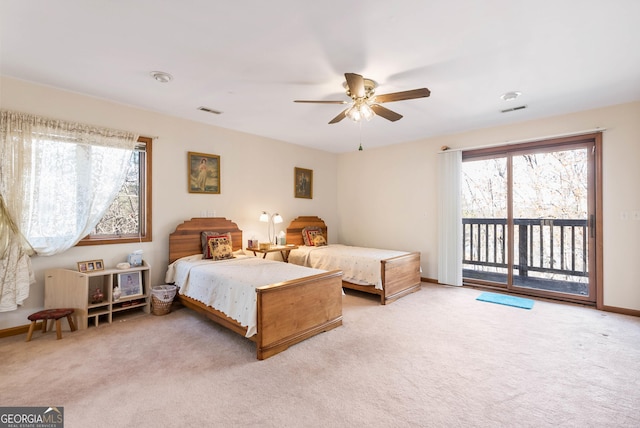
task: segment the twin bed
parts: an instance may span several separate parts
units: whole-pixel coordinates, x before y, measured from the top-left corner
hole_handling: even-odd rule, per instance
[[[258,359],[262,360],[285,350],[293,344],[342,325],[342,287],[379,295],[382,305],[420,289],[420,254],[331,245],[308,249],[301,234],[308,227],[319,228],[326,243],[326,224],[317,217],[297,217],[287,229],[287,243],[300,246],[289,255],[289,263],[248,256],[242,252],[242,232],[235,223],[224,218],[195,218],[180,224],[169,237],[169,267],[166,277],[167,282],[176,284],[179,288],[177,298],[186,307],[203,314],[215,322],[255,342]],[[228,243],[230,248],[220,247],[224,252],[214,253],[213,259],[204,259],[203,254],[206,250],[203,232],[210,237],[226,236],[221,242]],[[334,256],[316,263],[316,254],[329,254],[336,246],[343,253],[348,249],[362,252],[357,255],[349,255],[342,264],[349,275],[344,279],[339,256]],[[373,279],[358,279],[359,272],[364,270],[351,268],[355,260],[356,265],[375,265]]]
[[[300,247],[290,252],[288,259],[290,263],[321,269],[340,269],[343,273],[343,287],[380,296],[381,305],[387,304],[404,296],[420,289],[421,283],[420,253],[368,248],[328,243],[326,223],[320,218],[315,216],[300,216],[293,220],[286,230],[286,242]],[[317,246],[310,242],[305,242],[305,234],[310,230],[317,230],[323,235],[323,245]]]
[[[285,350],[290,346],[322,332],[342,326],[342,288],[340,271],[321,272],[317,270],[275,261],[239,255],[233,259],[213,260],[202,260],[202,232],[230,234],[232,248],[235,254],[242,248],[242,232],[236,224],[224,218],[194,218],[179,225],[169,237],[169,268],[166,281],[175,283],[180,287],[177,297],[184,306],[203,314],[212,320],[231,330],[248,338],[256,343],[257,358],[262,360]],[[222,301],[227,301],[229,309],[215,307]],[[211,285],[216,285],[216,289],[204,290]],[[231,310],[233,317],[228,314],[227,310]],[[230,287],[224,287],[230,280]],[[209,277],[213,270],[214,277]]]

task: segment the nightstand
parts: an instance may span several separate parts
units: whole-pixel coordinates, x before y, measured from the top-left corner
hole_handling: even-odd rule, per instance
[[[288,259],[290,251],[298,248],[298,246],[292,245],[273,245],[268,248],[270,249],[250,248],[245,249],[253,252],[254,256],[258,253],[263,254],[263,260],[268,253],[276,252],[280,252],[284,262],[288,262]]]

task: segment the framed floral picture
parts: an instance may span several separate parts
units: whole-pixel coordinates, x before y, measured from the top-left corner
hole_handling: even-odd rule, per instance
[[[189,193],[220,194],[221,190],[220,175],[220,156],[216,155],[192,152],[188,152],[188,185]]]
[[[297,198],[303,198],[312,199],[313,191],[313,170],[295,167],[294,170],[294,196]]]

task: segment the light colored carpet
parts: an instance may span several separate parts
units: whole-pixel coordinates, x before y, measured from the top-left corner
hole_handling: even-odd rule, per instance
[[[0,406],[64,406],[66,427],[430,427],[640,427],[640,319],[579,306],[537,300],[532,311],[477,301],[479,290],[424,284],[422,290],[384,307],[376,299],[356,293],[344,296],[344,326],[307,340],[267,360],[257,361],[253,343],[184,308],[163,316],[142,315],[76,332],[63,331],[63,340],[55,341],[55,333],[36,333],[29,344],[22,335],[0,340]]]

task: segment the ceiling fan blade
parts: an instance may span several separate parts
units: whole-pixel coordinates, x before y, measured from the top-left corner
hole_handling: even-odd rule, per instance
[[[331,104],[346,104],[349,102],[345,101],[334,101],[308,100],[294,100],[294,102],[299,103],[312,103]]]
[[[403,116],[395,112],[377,104],[372,104],[370,107],[376,114],[390,121],[394,122],[402,118]]]
[[[331,124],[339,122],[346,117],[346,113],[348,109],[345,109],[338,115],[329,122],[329,124]]]
[[[352,73],[345,73],[346,81],[352,98],[363,98],[365,95],[365,91],[364,78],[360,75]]]
[[[385,94],[379,95],[375,95],[375,102],[380,103],[390,102],[403,100],[407,100],[416,98],[427,97],[430,95],[430,90],[426,88],[417,89],[399,92]]]

